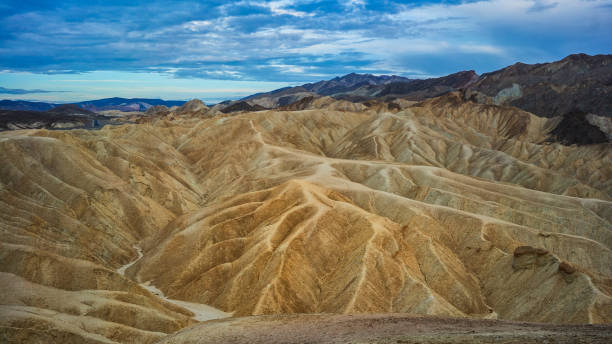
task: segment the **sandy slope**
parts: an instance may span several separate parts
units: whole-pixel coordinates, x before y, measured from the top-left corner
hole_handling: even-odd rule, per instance
[[[149,291],[156,296],[168,302],[191,311],[193,314],[193,319],[200,321],[205,321],[229,317],[232,315],[204,304],[183,301],[171,299],[164,296],[163,292],[147,281],[147,282],[138,284]],[[138,245],[133,245],[133,248],[138,252],[138,257],[132,261],[124,265],[117,269],[117,272],[122,275],[125,275],[126,270],[132,266],[143,257],[142,249]]]
[[[467,318],[488,318],[557,323],[607,323],[612,321],[612,150],[609,144],[570,147],[546,141],[555,119],[542,119],[516,109],[465,102],[453,94],[418,104],[407,104],[397,113],[376,105],[366,110],[325,103],[318,108],[296,111],[268,111],[221,115],[198,104],[138,120],[142,123],[108,127],[98,131],[62,131],[28,130],[0,133],[0,273],[0,282],[5,293],[0,297],[0,335],[5,341],[82,342],[153,342],[195,322],[192,304],[203,304],[237,316],[288,313],[406,313]]]

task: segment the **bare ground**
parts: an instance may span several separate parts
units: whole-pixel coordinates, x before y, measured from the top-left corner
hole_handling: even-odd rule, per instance
[[[612,343],[612,325],[559,325],[491,320],[481,320],[458,318],[419,317],[401,314],[345,315],[315,314],[303,315],[278,315],[223,319],[210,321],[189,327],[165,338],[161,343],[283,343],[378,343],[382,344],[401,343],[516,343]]]

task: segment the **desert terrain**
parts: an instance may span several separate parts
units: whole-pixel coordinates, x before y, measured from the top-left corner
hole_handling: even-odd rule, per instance
[[[282,343],[286,344],[311,343],[331,343],[424,344],[461,343],[465,344],[478,343],[561,343],[609,343],[612,338],[609,326],[597,325],[559,325],[513,322],[494,320],[482,320],[455,318],[421,317],[395,314],[337,315],[311,314],[307,315],[270,315],[212,321],[187,328],[167,337],[160,342],[165,344],[182,343],[254,343]]]
[[[382,328],[375,342],[402,342],[401,329],[425,321],[424,329],[413,332],[424,342],[445,342],[444,335],[430,338],[430,333],[446,333],[458,321],[456,342],[468,342],[472,337],[461,330],[474,327],[482,342],[490,342],[500,330],[506,342],[519,342],[515,330],[540,343],[561,328],[482,320],[489,319],[558,324],[609,324],[612,320],[612,151],[610,144],[564,145],[552,134],[563,120],[536,116],[517,108],[472,102],[458,91],[420,102],[362,104],[322,97],[293,109],[224,113],[194,100],[178,108],[140,115],[123,125],[106,126],[99,130],[19,130],[0,133],[0,200],[1,260],[0,337],[5,342],[119,343],[190,342],[213,338],[205,335],[210,327],[226,338],[225,326],[254,327],[265,332],[271,318],[215,320],[169,335],[198,322],[215,318],[307,313],[340,314],[315,316],[316,321],[346,329],[348,315],[401,313],[435,318],[407,318],[397,315],[355,318],[366,323],[403,319],[388,331]],[[592,327],[570,327],[562,342],[571,342],[574,334],[602,342],[610,338],[610,326]],[[310,318],[290,317],[279,320],[316,343],[320,337],[309,330]],[[363,331],[334,342],[370,342]],[[455,319],[481,319],[473,323]],[[274,340],[284,342],[281,331]]]

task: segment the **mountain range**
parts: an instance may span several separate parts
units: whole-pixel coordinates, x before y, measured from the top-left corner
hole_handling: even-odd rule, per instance
[[[456,91],[460,92],[465,99],[483,104],[513,106],[540,116],[550,118],[571,116],[558,124],[555,137],[559,142],[584,144],[608,142],[612,128],[612,55],[595,55],[575,54],[556,62],[532,65],[518,63],[494,72],[479,75],[472,71],[464,71],[437,78],[421,79],[409,79],[397,76],[378,76],[354,73],[324,81],[255,94],[237,101],[224,101],[212,107],[211,112],[230,113],[271,109],[300,110],[332,104],[353,109],[382,102],[391,109],[400,109],[400,102],[417,102]],[[85,122],[82,112],[75,118],[68,118],[69,113],[62,112],[63,117],[49,116],[48,109],[58,108],[58,104],[0,100],[0,108],[20,109],[13,112],[4,109],[0,114],[0,130],[15,128],[77,128],[108,124],[110,120],[94,115]],[[165,113],[174,106],[184,105],[183,101],[165,101],[157,99],[142,99],[108,98],[73,104],[72,108],[61,107],[74,110],[79,108],[97,113],[111,109],[122,111],[144,111],[148,114]],[[349,103],[335,103],[339,100]]]
[[[269,108],[288,105],[306,97],[329,96],[338,99],[360,102],[376,99],[386,101],[397,99],[419,101],[457,90],[467,91],[474,101],[490,104],[514,106],[544,117],[561,116],[573,110],[578,110],[612,118],[612,55],[598,55],[574,54],[556,62],[531,65],[520,63],[492,72],[479,75],[472,71],[464,71],[437,78],[423,79],[409,79],[393,76],[379,76],[352,74],[317,83],[281,89],[266,93],[260,93],[241,99],[247,102]]]
[[[167,101],[159,99],[133,98],[124,98],[114,97],[110,98],[78,102],[74,104],[86,110],[97,112],[110,110],[127,111],[145,111],[152,106],[161,105],[170,107],[183,105],[186,101]],[[0,109],[5,110],[40,111],[46,111],[63,104],[17,100],[0,100]]]
[[[479,75],[474,71],[463,71],[437,78],[421,79],[410,79],[399,76],[360,74],[353,73],[327,80],[250,95],[238,101],[227,101],[220,103],[221,108],[230,107],[229,112],[248,109],[270,109],[290,105],[307,97],[330,96],[335,99],[347,100],[353,102],[364,102],[372,100],[392,101],[396,99],[419,101],[459,90],[467,91],[469,97],[475,101],[488,104],[514,106],[543,117],[562,116],[568,112],[576,110],[612,118],[612,55],[597,55],[575,54],[555,62],[530,65],[522,63],[518,63],[499,70]],[[160,105],[168,107],[184,105],[185,101],[167,101],[156,99],[133,98],[129,99],[116,97],[75,103],[79,107],[96,112],[109,110],[128,111],[145,111],[153,106]],[[45,111],[59,105],[51,103],[22,101],[1,100],[0,109],[9,110]],[[241,102],[246,104],[234,105]]]
[[[63,104],[54,107],[46,111],[10,110],[0,110],[0,130],[35,129],[73,129],[77,128],[94,129],[99,128],[107,124],[111,123],[112,117],[107,116],[90,111],[73,104]]]

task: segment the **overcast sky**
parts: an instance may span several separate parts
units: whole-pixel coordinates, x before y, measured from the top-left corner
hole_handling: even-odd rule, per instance
[[[199,98],[212,102],[351,73],[393,74],[416,78],[446,75],[457,71],[474,69],[479,73],[495,70],[517,62],[533,63],[557,60],[573,53],[612,54],[612,0],[501,0],[479,1],[378,1],[356,0],[197,1],[53,1],[3,0],[0,7],[0,98],[72,101],[114,96],[177,99]]]

